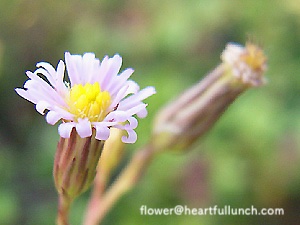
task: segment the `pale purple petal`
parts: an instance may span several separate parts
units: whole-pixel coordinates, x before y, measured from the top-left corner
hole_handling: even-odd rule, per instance
[[[66,89],[66,87],[63,82],[64,73],[65,67],[63,61],[60,60],[57,67],[57,71],[55,70],[51,64],[45,62],[41,62],[37,64],[37,67],[41,67],[43,68],[38,68],[34,73],[35,75],[39,74],[39,73],[44,75],[50,83],[52,87],[54,87],[60,94],[65,93]],[[37,78],[39,78],[38,75]],[[30,73],[29,76],[30,78]]]
[[[96,134],[95,138],[99,140],[107,140],[110,134],[110,129],[106,126],[97,126],[95,127],[96,129]]]
[[[125,130],[130,129],[135,129],[137,127],[138,123],[137,119],[134,117],[130,117],[128,120],[129,123],[124,125],[124,129],[127,129]]]
[[[42,74],[45,76],[52,86],[55,86],[56,71],[51,64],[50,64],[46,62],[39,62],[41,63],[37,63],[36,67],[43,67],[38,69],[35,72],[35,74],[41,73]]]
[[[54,111],[61,115],[61,119],[62,117],[63,119],[71,121],[74,120],[74,115],[68,111],[62,108],[55,106],[56,107],[52,107],[54,108],[50,110],[53,111]]]
[[[90,83],[94,83],[96,81],[95,77],[96,77],[100,74],[97,74],[100,66],[100,60],[96,58],[94,53],[85,53],[82,58],[82,69],[81,73],[84,73],[85,75],[86,76],[81,76],[82,78],[82,84]]]
[[[80,77],[80,82],[83,86],[84,85],[91,80],[92,73],[93,69],[93,65],[95,58],[95,54],[91,53],[86,53],[82,55],[81,65],[77,65],[81,68],[79,68],[79,72],[80,74],[84,74],[85,75]]]
[[[114,58],[109,58],[107,64],[108,62],[108,67],[106,73],[106,75],[103,81],[102,82],[101,86],[103,90],[107,90],[107,89],[110,85],[110,83],[116,79],[116,75],[117,75],[121,67],[122,63],[122,58],[118,55],[117,54],[112,57]]]
[[[122,57],[120,55],[116,54],[110,59],[111,61],[111,66],[109,70],[108,69],[108,73],[111,73],[113,75],[117,75],[121,67],[122,63]]]
[[[106,74],[108,67],[108,63],[109,57],[107,56],[105,56],[100,64],[99,70],[97,76],[93,79],[95,79],[95,82],[99,82],[100,85],[103,89],[103,82],[105,79],[107,74]]]
[[[39,103],[38,101],[36,105],[36,109],[40,114],[44,115],[44,111],[47,109],[49,109],[50,104],[48,102],[44,101],[39,101]]]
[[[61,94],[65,94],[64,95],[67,93],[68,89],[66,86],[64,82],[64,78],[65,66],[64,62],[60,60],[57,67],[56,80],[56,85],[55,87],[57,91]]]
[[[110,106],[109,110],[111,110],[116,107],[121,100],[126,96],[126,93],[128,89],[128,86],[125,86],[121,88],[113,100],[113,101]]]
[[[58,129],[59,135],[63,138],[69,138],[71,133],[73,127],[74,128],[76,125],[77,124],[73,122],[69,122],[67,123],[63,123],[59,125]]]
[[[146,108],[145,108],[143,109],[142,109],[138,112],[136,113],[139,118],[145,118],[148,114],[148,112]]]
[[[62,117],[61,114],[58,113],[54,111],[49,111],[46,116],[46,120],[49,124],[53,125],[57,123]]]
[[[104,121],[117,122],[125,122],[131,115],[129,113],[122,111],[120,111],[116,110],[118,111],[114,111],[110,113],[105,117]]]
[[[129,97],[120,102],[119,107],[120,110],[125,110],[130,109],[130,108],[135,106],[141,102],[143,100],[156,93],[154,87],[147,87],[136,94]]]
[[[36,67],[42,67],[50,74],[56,74],[56,70],[54,68],[50,63],[46,62],[40,62],[36,64]]]
[[[33,98],[32,97],[29,93],[29,92],[25,90],[20,88],[16,88],[15,90],[17,93],[19,95],[25,99],[31,102],[36,103],[35,99]]]
[[[126,113],[131,114],[129,115],[134,115],[140,112],[146,108],[147,104],[141,103],[140,104],[127,110]]]
[[[109,127],[114,126],[118,124],[118,122],[113,121],[115,122],[104,121],[100,121],[102,122],[92,122],[92,125],[96,127],[97,126],[104,126]]]
[[[76,130],[79,135],[81,138],[85,138],[91,136],[92,134],[92,129],[90,121],[89,122],[88,118],[82,119],[79,118],[78,121],[78,123],[76,123]]]
[[[24,88],[31,89],[38,89],[44,91],[42,92],[49,91],[54,91],[53,87],[49,85],[46,81],[41,78],[36,74],[29,71],[26,72],[27,75],[30,79],[25,82],[24,87]]]
[[[42,83],[39,87],[39,83],[33,80],[27,80],[24,86],[27,90],[24,90],[27,92],[26,99],[36,104],[36,103],[40,101],[44,101],[49,103],[49,106],[53,106],[57,105],[62,107],[66,105],[66,104],[53,88],[48,89],[42,87]],[[24,94],[24,91],[23,93],[21,92],[20,94]]]
[[[127,130],[127,132],[128,136],[123,136],[122,138],[122,142],[127,143],[135,143],[137,139],[137,135],[135,131],[133,130]]]
[[[79,84],[81,79],[80,78],[81,74],[80,76],[77,66],[78,67],[77,65],[81,63],[81,56],[77,55],[72,55],[68,52],[66,52],[65,55],[65,60],[68,73],[69,78],[70,80],[71,86],[74,86],[75,84]]]
[[[31,80],[27,80],[24,85],[24,89],[25,88],[29,90],[26,90],[30,92],[32,97],[36,99],[34,103],[35,103],[39,100],[44,100],[54,105],[58,104],[62,106],[66,106],[66,103],[63,97],[57,93],[55,89],[54,89],[45,81],[41,78],[35,74],[29,71],[25,72],[30,79]]]
[[[126,83],[126,85],[130,86],[129,87],[125,95],[126,96],[129,94],[136,94],[140,89],[139,85],[135,82],[131,80],[128,80]]]
[[[106,88],[107,92],[108,91],[113,95],[124,86],[125,83],[132,74],[134,71],[133,69],[129,68],[128,68],[120,74],[121,75],[116,76],[115,82],[111,82]]]

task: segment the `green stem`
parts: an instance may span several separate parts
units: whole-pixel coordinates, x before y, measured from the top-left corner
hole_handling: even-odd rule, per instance
[[[71,202],[71,200],[69,198],[62,194],[59,194],[58,212],[57,219],[57,225],[69,225],[68,220],[68,216],[70,208]]]
[[[92,199],[90,201],[89,206],[87,210],[86,216],[83,225],[98,225],[102,220],[107,213],[121,196],[131,189],[140,179],[147,168],[149,164],[153,158],[155,152],[152,145],[148,145],[141,150],[137,151],[127,166],[121,173],[117,179],[105,193],[100,199],[98,195],[92,195]]]

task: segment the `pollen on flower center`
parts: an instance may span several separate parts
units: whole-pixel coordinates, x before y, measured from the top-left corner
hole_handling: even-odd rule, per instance
[[[75,115],[76,119],[81,118],[88,118],[92,122],[102,121],[107,114],[107,110],[111,102],[111,97],[108,91],[102,91],[98,82],[96,82],[93,84],[88,83],[84,85],[80,84],[75,85],[71,88],[68,101],[69,109],[70,112]]]
[[[266,57],[261,49],[255,45],[250,43],[246,44],[245,53],[241,55],[241,60],[242,60],[255,71],[261,71],[265,69],[266,59]]]

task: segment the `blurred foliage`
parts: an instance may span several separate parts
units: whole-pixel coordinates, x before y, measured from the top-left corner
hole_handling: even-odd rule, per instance
[[[140,138],[136,144],[127,146],[129,154],[148,140],[151,124],[156,111],[186,88],[196,82],[219,63],[219,55],[229,41],[243,43],[250,39],[265,49],[269,59],[268,86],[249,91],[239,98],[224,115],[210,133],[195,146],[193,151],[183,154],[167,153],[155,160],[137,187],[121,199],[102,224],[170,224],[174,225],[189,224],[231,224],[299,224],[300,198],[300,97],[300,6],[297,0],[258,1],[220,0],[156,0],[152,1],[122,0],[51,1],[19,0],[1,0],[0,5],[0,85],[1,89],[0,132],[0,224],[6,225],[17,224],[30,225],[35,224],[54,225],[57,198],[52,179],[52,165],[58,136],[56,127],[48,126],[43,117],[37,114],[33,105],[18,97],[14,91],[14,87],[21,87],[26,79],[25,70],[34,70],[37,62],[46,61],[56,65],[66,51],[81,54],[92,50],[101,59],[105,54],[112,55],[117,52],[124,58],[123,68],[132,67],[136,70],[133,77],[142,87],[154,85],[158,94],[147,100],[149,112],[147,119],[141,120],[137,131]],[[173,207],[179,204],[195,207],[204,207],[230,205],[234,207],[283,207],[286,216],[141,216],[139,210],[142,204],[151,207]],[[71,224],[80,224],[88,192],[73,206]]]

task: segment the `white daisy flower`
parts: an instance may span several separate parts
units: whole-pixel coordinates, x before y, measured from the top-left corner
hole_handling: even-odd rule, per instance
[[[147,87],[141,91],[137,84],[129,78],[133,72],[133,69],[129,68],[118,74],[122,63],[122,58],[117,54],[110,58],[107,56],[101,61],[96,58],[94,53],[85,53],[83,56],[79,55],[71,55],[68,51],[65,54],[65,64],[62,60],[58,63],[56,71],[50,63],[42,62],[36,64],[38,68],[33,72],[27,71],[26,73],[29,78],[24,85],[24,89],[20,88],[15,89],[18,94],[32,103],[36,104],[36,110],[43,115],[47,112],[46,120],[49,124],[53,125],[60,121],[62,121],[58,128],[58,132],[62,138],[69,138],[73,128],[75,128],[79,136],[83,138],[91,136],[94,128],[96,133],[95,138],[99,140],[104,140],[108,139],[111,127],[115,127],[126,131],[127,135],[122,137],[123,143],[133,143],[137,140],[137,136],[134,130],[137,126],[138,122],[134,115],[142,118],[147,115],[146,104],[141,101],[156,93],[154,87]],[[69,82],[64,81],[65,65],[66,66]],[[44,75],[48,82],[39,76]]]

